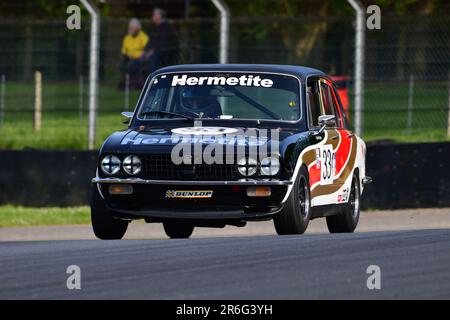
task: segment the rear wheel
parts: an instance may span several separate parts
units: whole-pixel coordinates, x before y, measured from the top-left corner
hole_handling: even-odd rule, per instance
[[[192,234],[194,229],[194,225],[191,224],[186,222],[174,221],[166,221],[168,222],[163,222],[163,225],[166,235],[171,238],[176,239],[189,238]]]
[[[358,224],[360,213],[360,193],[359,180],[356,174],[353,176],[352,183],[348,203],[347,203],[343,212],[337,215],[331,216],[326,217],[328,229],[330,233],[344,233],[353,232]]]
[[[292,234],[301,234],[305,232],[309,223],[310,217],[310,196],[309,179],[307,169],[303,166],[302,166],[289,197],[286,202],[283,210],[274,217],[274,224],[277,234],[281,235]]]
[[[128,221],[120,220],[113,217],[113,212],[106,207],[104,199],[100,195],[97,186],[93,184],[91,195],[91,222],[94,233],[98,239],[107,240],[121,239],[124,235],[127,229],[128,225]]]

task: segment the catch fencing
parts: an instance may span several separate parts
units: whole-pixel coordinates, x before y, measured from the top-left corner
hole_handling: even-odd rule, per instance
[[[23,20],[19,19],[0,19],[0,148],[40,148],[87,149],[88,112],[89,22],[83,19],[82,30],[68,30],[64,20]],[[450,16],[388,17],[383,16],[381,30],[366,30],[365,61],[364,123],[363,136],[366,140],[394,140],[411,142],[448,140],[450,93]],[[302,17],[285,19],[279,18],[241,18],[231,16],[229,61],[233,63],[266,63],[304,65],[318,68],[332,75],[341,76],[339,84],[343,91],[348,90],[350,121],[354,119],[353,106],[354,40],[355,36],[354,17]],[[124,128],[118,112],[133,109],[139,93],[125,84],[120,89],[118,84],[124,80],[119,70],[120,46],[127,27],[127,20],[103,18],[101,23],[99,99],[96,146],[100,146],[104,138],[112,132]],[[213,63],[219,60],[219,19],[184,19],[171,21],[176,31],[177,54],[174,63]],[[34,130],[36,93],[35,78],[36,70],[42,74],[42,121],[40,130]],[[142,21],[144,29],[152,37],[151,21]]]

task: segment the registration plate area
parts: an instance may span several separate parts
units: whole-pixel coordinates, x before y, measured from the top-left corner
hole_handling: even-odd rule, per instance
[[[287,186],[273,186],[271,196],[262,198],[253,198],[247,197],[246,186],[199,186],[155,185],[141,185],[135,184],[133,187],[133,194],[129,195],[110,195],[106,193],[107,198],[115,202],[133,203],[139,206],[155,205],[156,206],[177,206],[202,205],[234,206],[251,205],[278,205],[282,200],[287,189]],[[106,192],[107,189],[107,183],[103,187]]]

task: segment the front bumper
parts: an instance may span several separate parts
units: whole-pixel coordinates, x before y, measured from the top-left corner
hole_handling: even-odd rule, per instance
[[[101,178],[97,177],[91,180],[97,186],[109,209],[117,213],[121,217],[131,218],[180,219],[211,220],[217,219],[224,220],[249,220],[260,219],[272,216],[282,210],[282,201],[292,181],[268,180],[211,181],[183,181],[161,180],[146,180],[138,178]],[[208,198],[170,198],[166,196],[168,190],[194,191],[199,190],[212,190],[212,196]],[[267,186],[271,188],[271,195],[266,197],[247,197],[247,188],[253,186]],[[133,193],[126,195],[110,195],[109,186],[115,184],[129,184],[133,186]]]
[[[187,185],[210,186],[215,186],[226,185],[230,186],[234,185],[239,186],[287,186],[292,184],[292,181],[282,180],[259,180],[245,179],[234,181],[195,181],[173,180],[147,180],[139,178],[102,178],[96,177],[92,179],[92,183],[109,184],[133,184],[156,185]]]

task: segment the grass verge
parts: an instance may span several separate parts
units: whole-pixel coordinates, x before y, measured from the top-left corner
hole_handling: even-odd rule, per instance
[[[72,207],[62,208],[58,207],[42,208],[30,208],[18,206],[4,205],[0,207],[0,227],[28,226],[49,225],[85,224],[90,223],[90,212],[89,207],[85,206],[79,207]]]

